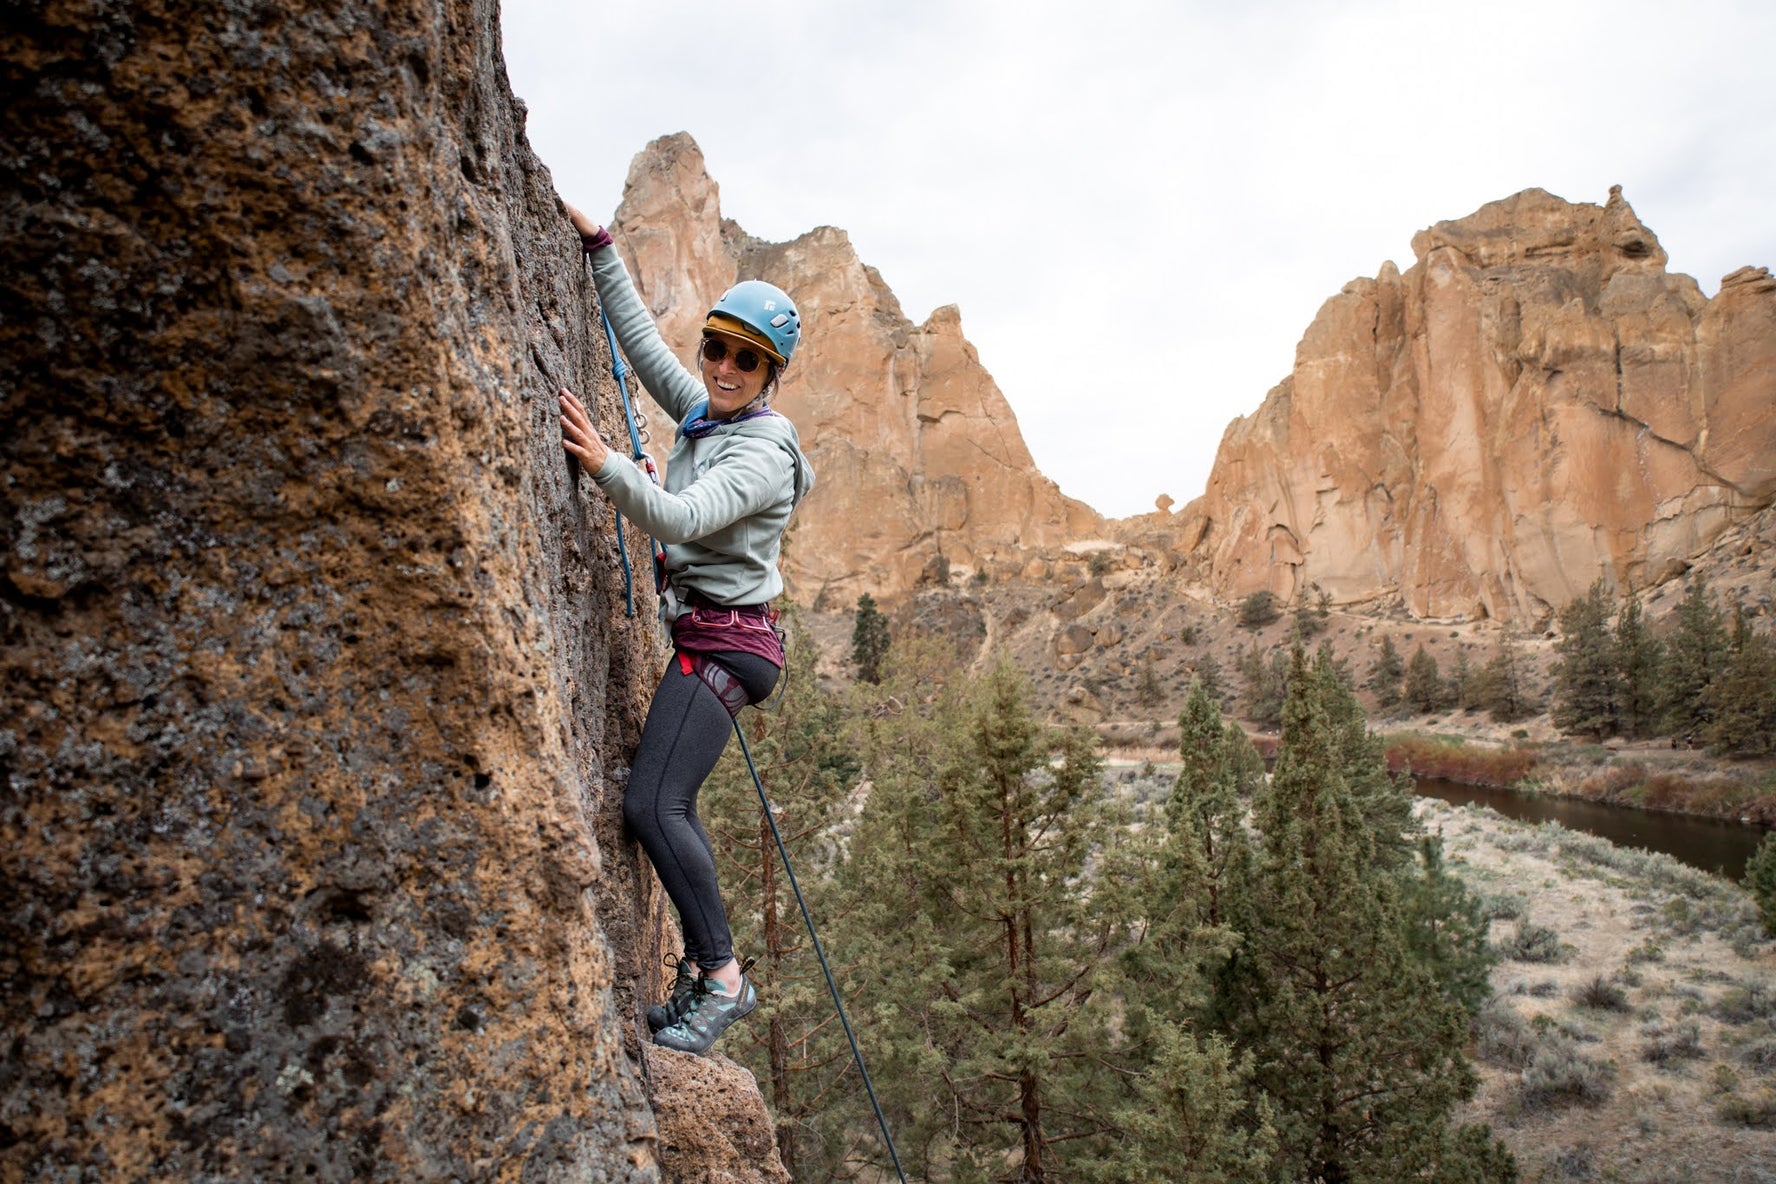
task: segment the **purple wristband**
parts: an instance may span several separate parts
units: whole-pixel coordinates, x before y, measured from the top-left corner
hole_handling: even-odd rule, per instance
[[[607,228],[601,226],[593,236],[582,236],[582,243],[584,251],[588,254],[602,247],[613,245],[614,241]]]

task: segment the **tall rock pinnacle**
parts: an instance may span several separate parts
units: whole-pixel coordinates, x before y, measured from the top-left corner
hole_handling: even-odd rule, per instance
[[[862,592],[891,595],[908,590],[940,558],[956,566],[1015,572],[1028,552],[1099,532],[1103,522],[1088,506],[1066,497],[1036,469],[1008,404],[965,337],[955,307],[939,308],[920,326],[909,321],[878,273],[860,260],[843,230],[819,227],[786,244],[762,243],[721,217],[717,187],[706,173],[701,152],[687,134],[653,141],[633,162],[612,230],[668,340],[689,359],[707,308],[736,279],[765,278],[795,297],[806,327],[803,345],[785,379],[777,405],[795,420],[821,480],[796,517],[785,556],[797,599],[843,607]]]

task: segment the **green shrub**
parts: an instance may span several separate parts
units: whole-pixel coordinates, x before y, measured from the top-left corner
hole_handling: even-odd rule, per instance
[[[1481,915],[1485,920],[1516,920],[1524,917],[1527,907],[1527,899],[1522,895],[1512,892],[1480,893],[1479,900]]]
[[[1496,944],[1498,955],[1505,960],[1532,963],[1555,963],[1565,960],[1568,951],[1562,946],[1557,933],[1553,929],[1533,923],[1525,916],[1512,936]]]
[[[1748,980],[1743,984],[1724,993],[1713,1008],[1714,1015],[1725,1024],[1739,1025],[1776,1017],[1776,994],[1767,982],[1760,980]]]
[[[1280,614],[1272,593],[1266,590],[1252,592],[1241,603],[1239,611],[1239,624],[1243,627],[1251,629],[1260,628],[1277,620]]]
[[[1590,1181],[1598,1179],[1594,1151],[1589,1146],[1575,1145],[1558,1149],[1547,1162],[1548,1179],[1565,1181]]]
[[[1776,830],[1766,834],[1748,863],[1743,883],[1756,904],[1765,935],[1776,936]]]
[[[1776,1128],[1776,1092],[1764,1087],[1748,1096],[1737,1092],[1725,1094],[1717,1104],[1717,1114],[1724,1121],[1758,1129]]]
[[[1646,1042],[1642,1045],[1641,1058],[1645,1061],[1662,1066],[1671,1061],[1700,1058],[1703,1054],[1698,1023],[1692,1019],[1669,1026],[1658,1023],[1648,1025],[1641,1030]]]
[[[1572,997],[1579,1006],[1596,1010],[1620,1012],[1628,1011],[1628,999],[1625,991],[1603,975],[1596,975],[1573,990]]]
[[[1537,1046],[1537,1037],[1530,1024],[1510,1005],[1496,999],[1490,1001],[1474,1016],[1473,1025],[1477,1054],[1483,1061],[1519,1069],[1529,1065]]]
[[[1612,1065],[1586,1056],[1572,1040],[1558,1037],[1538,1047],[1528,1067],[1523,1070],[1520,1080],[1521,1095],[1525,1104],[1598,1103],[1608,1099],[1615,1070]]]
[[[1776,1074],[1776,1037],[1768,1037],[1753,1042],[1740,1050],[1739,1056],[1742,1062],[1760,1075]]]

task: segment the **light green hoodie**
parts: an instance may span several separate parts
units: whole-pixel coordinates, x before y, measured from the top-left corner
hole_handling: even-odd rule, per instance
[[[720,426],[697,439],[678,432],[668,458],[664,488],[656,486],[638,465],[613,449],[593,479],[625,516],[665,545],[669,581],[683,612],[684,593],[693,590],[717,604],[754,604],[776,598],[784,587],[778,565],[782,536],[793,509],[814,485],[814,474],[791,421],[775,413]],[[592,251],[591,258],[600,301],[634,373],[658,405],[680,424],[708,399],[703,380],[672,355],[638,296],[614,245]]]

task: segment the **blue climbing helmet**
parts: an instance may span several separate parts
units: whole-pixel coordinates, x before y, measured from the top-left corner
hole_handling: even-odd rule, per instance
[[[800,339],[800,323],[797,308],[788,295],[776,286],[762,280],[745,280],[731,287],[710,310],[707,328],[718,331],[733,332],[732,328],[724,327],[722,321],[736,322],[751,332],[739,334],[755,341],[764,348],[781,367],[787,365]]]

